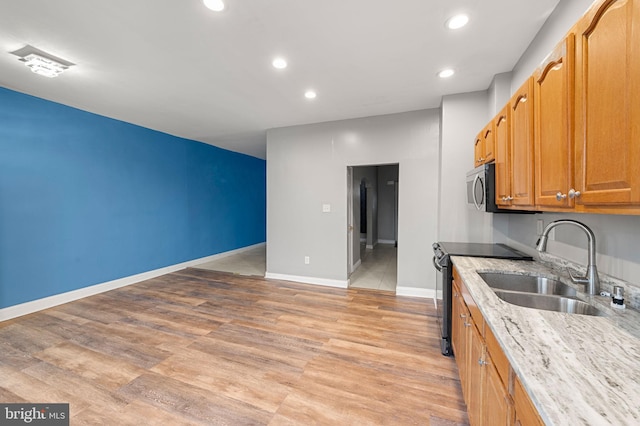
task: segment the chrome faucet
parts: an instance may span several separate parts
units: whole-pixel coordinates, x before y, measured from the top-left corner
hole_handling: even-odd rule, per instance
[[[550,223],[546,226],[539,240],[538,239],[536,249],[540,252],[546,251],[547,240],[550,230],[559,225],[573,225],[578,227],[584,231],[587,235],[588,241],[588,263],[585,277],[576,276],[569,270],[570,277],[574,283],[585,284],[587,290],[590,295],[595,295],[599,293],[600,289],[600,283],[597,271],[596,262],[596,243],[595,236],[591,229],[583,223],[574,220],[562,219]]]

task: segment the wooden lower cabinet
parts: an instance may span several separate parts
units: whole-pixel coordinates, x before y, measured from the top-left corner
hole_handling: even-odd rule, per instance
[[[493,364],[491,358],[487,356],[485,360],[487,363],[485,367],[485,385],[483,391],[483,406],[484,406],[482,422],[483,425],[508,425],[513,424],[514,418],[514,409],[511,397],[505,388],[499,375],[497,370]]]
[[[514,424],[517,426],[544,426],[544,424],[528,395],[517,376],[515,376],[513,389],[515,408],[515,420]]]
[[[485,374],[485,369],[482,363],[485,351],[484,342],[478,330],[475,326],[471,326],[468,336],[469,340],[469,354],[467,368],[468,383],[469,385],[468,398],[466,398],[467,408],[469,418],[472,425],[477,425],[482,424],[483,410],[484,412],[483,401]]]
[[[484,319],[478,317],[479,311],[475,308],[472,315],[463,297],[463,293],[468,296],[468,292],[454,267],[454,280],[452,296],[452,345],[459,370],[461,385],[471,426],[496,426],[507,425],[536,426],[544,424],[524,388],[510,366],[508,360]]]

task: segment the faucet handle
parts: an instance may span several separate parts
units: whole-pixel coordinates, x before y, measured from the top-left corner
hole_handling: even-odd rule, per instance
[[[588,284],[589,280],[587,276],[580,276],[574,275],[571,269],[567,268],[567,270],[572,281],[572,282],[580,284]]]

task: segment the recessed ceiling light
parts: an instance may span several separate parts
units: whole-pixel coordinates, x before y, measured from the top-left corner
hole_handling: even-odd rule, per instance
[[[29,45],[27,45],[22,48],[12,52],[9,52],[19,57],[20,61],[24,62],[27,67],[34,73],[51,78],[59,75],[74,64],[70,62],[55,56]]]
[[[280,58],[275,58],[272,62],[273,67],[277,68],[278,69],[283,69],[287,67],[287,63],[285,59],[278,57]]]
[[[454,30],[457,29],[464,27],[469,21],[469,19],[468,15],[462,14],[452,16],[446,23],[447,28]]]
[[[211,10],[218,12],[224,10],[225,6],[224,2],[221,0],[203,0],[205,6]]]
[[[315,99],[317,95],[317,93],[313,90],[307,90],[305,93],[305,98],[310,99]]]
[[[438,73],[438,76],[441,78],[447,78],[453,76],[455,73],[456,72],[452,69],[444,69]]]
[[[55,61],[41,56],[36,54],[31,54],[23,58],[25,65],[31,69],[31,71],[37,74],[52,78],[57,76],[63,72],[67,67]]]

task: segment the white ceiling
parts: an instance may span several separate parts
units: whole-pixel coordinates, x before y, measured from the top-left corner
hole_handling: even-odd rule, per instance
[[[160,131],[265,158],[265,130],[270,128],[376,115],[437,107],[442,95],[487,89],[494,74],[511,70],[559,0],[226,0],[227,9],[219,14],[206,9],[201,0],[1,0],[0,5],[0,86]],[[11,52],[28,44],[76,64],[60,77],[51,79],[31,73]],[[445,28],[445,20],[461,10],[472,16],[468,26],[455,32]],[[284,70],[275,70],[270,63],[278,55],[288,58],[289,66]],[[444,67],[455,67],[457,75],[442,81],[435,74]],[[319,96],[311,102],[303,97],[306,88],[314,88]]]

